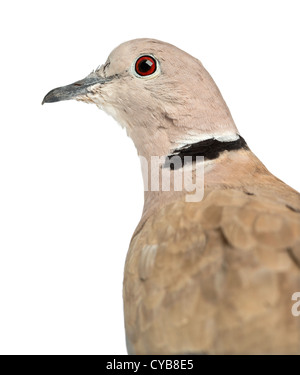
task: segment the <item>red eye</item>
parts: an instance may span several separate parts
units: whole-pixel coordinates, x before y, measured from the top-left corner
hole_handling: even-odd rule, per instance
[[[147,76],[153,74],[156,70],[156,62],[154,58],[150,56],[141,56],[136,62],[135,67],[136,73],[141,76]]]

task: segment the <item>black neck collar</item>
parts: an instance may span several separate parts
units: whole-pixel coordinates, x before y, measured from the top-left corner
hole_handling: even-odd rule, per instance
[[[237,139],[232,141],[226,141],[222,142],[214,138],[212,138],[188,145],[182,147],[174,150],[172,154],[168,155],[166,160],[165,167],[170,167],[170,169],[174,169],[174,164],[172,164],[172,156],[179,156],[183,165],[185,156],[189,156],[192,157],[192,161],[196,161],[196,156],[203,156],[205,160],[212,160],[218,158],[222,152],[227,151],[232,151],[242,149],[248,150],[249,149],[244,139],[239,135]]]

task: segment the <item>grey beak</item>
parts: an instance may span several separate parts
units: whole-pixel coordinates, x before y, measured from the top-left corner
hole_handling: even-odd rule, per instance
[[[59,87],[52,90],[44,97],[42,104],[74,99],[79,96],[87,94],[89,92],[89,88],[97,84],[102,84],[106,82],[111,80],[111,77],[107,78],[103,78],[95,73],[91,73],[90,75],[83,79],[66,86]]]

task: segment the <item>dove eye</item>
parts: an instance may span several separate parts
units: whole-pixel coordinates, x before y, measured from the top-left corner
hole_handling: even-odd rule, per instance
[[[156,60],[151,56],[145,55],[138,58],[135,64],[135,72],[136,72],[138,76],[142,76],[143,77],[151,75],[156,72],[157,66]]]

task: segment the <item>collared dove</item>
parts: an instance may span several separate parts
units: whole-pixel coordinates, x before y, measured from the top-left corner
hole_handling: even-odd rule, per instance
[[[191,191],[175,189],[173,181],[169,189],[163,189],[159,179],[158,189],[145,188],[145,199],[142,217],[132,237],[125,265],[123,292],[127,346],[129,354],[300,354],[300,318],[292,314],[293,295],[300,290],[300,194],[271,174],[251,151],[238,131],[227,106],[214,82],[199,60],[172,45],[154,39],[137,39],[122,44],[111,52],[106,63],[82,80],[50,91],[44,99],[43,103],[72,99],[93,103],[114,117],[127,130],[144,162],[142,167],[145,181],[151,178],[151,168],[144,167],[155,155],[166,161],[176,155],[181,160],[190,155],[189,167],[194,179],[198,165],[203,167],[204,180],[197,180],[195,186],[204,186],[203,198],[193,202],[186,200]],[[183,167],[161,162],[158,170],[169,170],[171,178]]]

